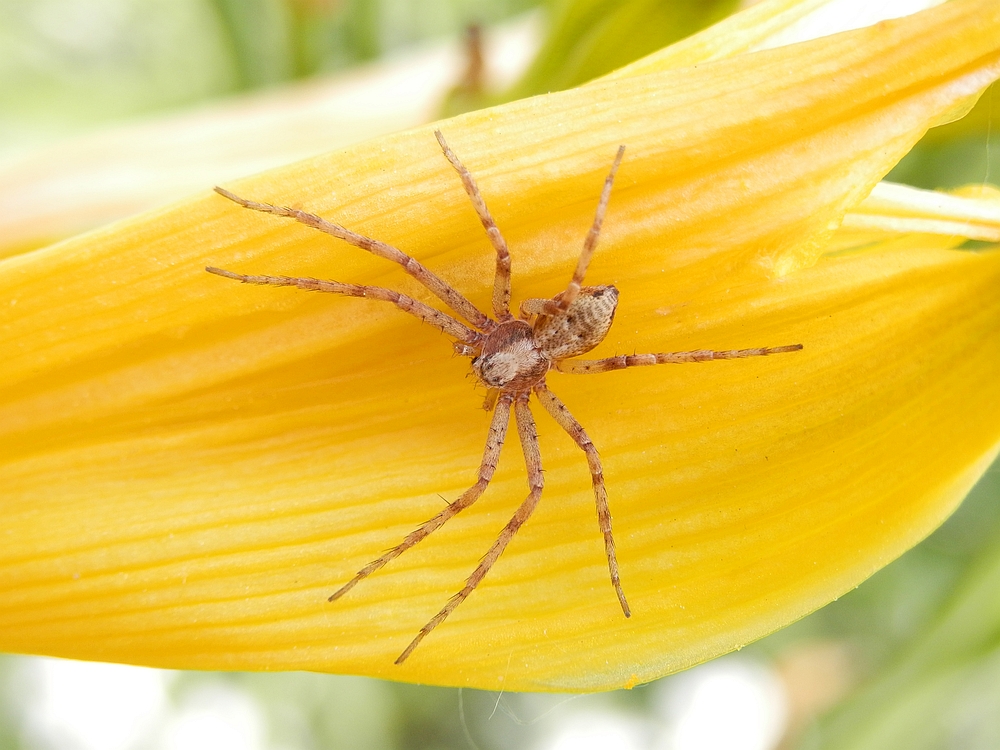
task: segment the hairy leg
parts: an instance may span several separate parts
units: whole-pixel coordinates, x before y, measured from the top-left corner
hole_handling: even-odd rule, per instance
[[[543,406],[560,426],[569,434],[586,455],[591,474],[596,504],[599,527],[604,539],[607,559],[612,584],[619,599],[622,610],[626,617],[630,617],[630,609],[621,586],[619,568],[616,557],[611,518],[601,463],[596,449],[582,426],[555,395],[543,385],[537,385],[534,390]]]
[[[343,240],[354,246],[396,263],[467,321],[482,330],[490,330],[495,324],[459,292],[412,257],[387,244],[356,233],[316,215],[297,209],[253,201],[242,198],[220,187],[215,187],[216,192],[244,207],[261,212],[293,219],[303,224]]]
[[[440,130],[435,130],[435,136],[445,156],[459,175],[468,196],[496,252],[496,269],[492,301],[494,314],[500,322],[511,319],[509,306],[511,295],[511,259],[507,245],[491,215],[473,177],[447,144]]]
[[[363,568],[348,582],[327,599],[332,602],[343,596],[361,581],[424,539],[450,519],[473,504],[484,492],[494,474],[505,437],[508,424],[512,399],[505,395],[499,399],[494,414],[479,471],[477,482],[457,499],[404,538],[402,542]]]
[[[596,360],[564,360],[555,362],[553,366],[556,371],[573,374],[587,374],[605,372],[639,366],[648,366],[662,364],[676,364],[717,360],[745,358],[792,352],[804,348],[801,344],[783,346],[720,351],[702,350],[682,352],[624,355]]]
[[[396,660],[395,664],[402,664],[425,637],[448,617],[472,592],[484,578],[523,524],[527,521],[540,500],[543,486],[543,478],[536,426],[527,403],[527,393],[517,396],[514,406],[519,436],[526,463],[530,493],[501,532],[468,579],[463,589],[453,596],[439,613],[428,622]],[[504,398],[509,394],[503,394],[500,399]]]
[[[544,310],[545,314],[553,315],[566,310],[579,294],[588,267],[597,245],[598,239],[609,201],[612,187],[615,176],[624,154],[625,145],[619,147],[611,169],[606,179],[595,215],[594,221],[585,239],[583,248],[571,280],[559,299],[549,301]]]
[[[468,345],[476,345],[482,338],[482,334],[466,326],[454,318],[408,296],[385,288],[321,280],[310,278],[241,274],[212,267],[206,267],[207,272],[239,281],[243,283],[278,286],[290,286],[302,289],[391,302],[404,311]]]

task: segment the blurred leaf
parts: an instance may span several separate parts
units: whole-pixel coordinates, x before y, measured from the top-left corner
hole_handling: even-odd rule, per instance
[[[555,0],[551,10],[551,30],[536,60],[521,82],[504,96],[508,100],[569,88],[597,78],[712,24],[732,12],[738,5],[738,0],[707,0],[696,2],[679,0]]]
[[[338,69],[384,56],[389,52],[433,38],[457,34],[470,25],[495,23],[536,6],[542,0],[288,0],[296,20],[298,74],[302,76]],[[456,79],[461,71],[456,69]]]
[[[0,141],[0,154],[99,123],[200,101],[234,90],[238,76],[225,43],[219,18],[204,0],[178,0],[171,2],[59,0],[0,0]]]
[[[946,189],[985,182],[1000,183],[1000,88],[994,83],[980,98],[966,117],[930,130],[906,157],[887,175],[890,179],[930,189]]]
[[[996,748],[1000,739],[1000,726],[988,718],[1000,716],[1000,529],[993,519],[991,537],[958,580],[949,583],[953,594],[942,602],[938,611],[879,675],[821,723],[804,747],[826,750],[882,750],[960,747],[964,750]],[[995,467],[985,478],[979,491],[994,504],[1000,487],[1000,474]],[[965,731],[966,735],[959,744],[954,739]],[[919,580],[911,579],[911,585],[920,586]]]
[[[216,8],[228,38],[239,76],[239,88],[250,89],[273,84],[290,79],[295,74],[294,55],[293,23],[285,0],[208,0]]]

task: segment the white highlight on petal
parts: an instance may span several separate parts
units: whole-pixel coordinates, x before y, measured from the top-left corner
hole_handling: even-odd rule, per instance
[[[978,188],[978,195],[964,194],[960,195],[921,189],[895,183],[883,182],[877,185],[866,199],[845,216],[842,226],[847,229],[896,233],[922,233],[961,237],[991,242],[1000,242],[1000,192],[985,186]]]

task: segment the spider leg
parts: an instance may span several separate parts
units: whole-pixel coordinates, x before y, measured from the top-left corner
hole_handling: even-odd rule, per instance
[[[215,187],[216,192],[246,208],[283,217],[291,218],[303,224],[345,241],[354,246],[396,263],[463,318],[481,330],[490,330],[495,324],[458,291],[412,257],[385,243],[356,233],[316,215],[297,209],[253,201],[242,198],[220,187]]]
[[[528,298],[521,301],[519,307],[520,318],[529,322],[532,316],[550,314],[548,311],[553,310],[555,302],[551,299],[539,298]]]
[[[625,146],[621,145],[618,150],[610,171],[605,181],[593,223],[585,239],[583,248],[571,280],[566,289],[558,299],[550,300],[545,308],[545,314],[552,315],[565,311],[578,296],[588,267],[597,245],[598,239],[609,201],[612,187],[615,176],[624,154]]]
[[[252,284],[279,286],[292,286],[306,290],[332,293],[391,302],[400,309],[470,346],[477,344],[482,338],[482,334],[466,326],[454,318],[406,295],[382,287],[358,285],[310,278],[240,274],[212,267],[206,267],[206,271],[213,274]]]
[[[599,524],[604,540],[611,581],[620,602],[624,615],[630,617],[630,609],[622,589],[612,530],[612,522],[603,475],[602,466],[596,449],[582,426],[572,415],[564,404],[541,383],[533,388],[543,406],[553,418],[570,436],[585,453],[591,473]]]
[[[491,423],[477,482],[457,499],[449,504],[437,514],[405,537],[403,541],[363,568],[349,581],[327,599],[332,602],[343,596],[361,581],[424,539],[450,519],[473,504],[483,494],[495,471],[508,426],[512,397],[505,394],[499,400]]]
[[[511,318],[509,306],[511,297],[511,259],[507,245],[493,219],[472,175],[447,144],[440,130],[435,130],[435,136],[445,156],[459,175],[468,196],[496,252],[496,269],[492,301],[494,314],[500,323]]]
[[[464,587],[447,602],[443,609],[428,622],[396,660],[397,665],[402,664],[425,637],[448,617],[472,592],[487,574],[519,529],[528,519],[540,500],[543,486],[543,478],[536,426],[528,405],[526,393],[518,395],[514,405],[519,436],[526,464],[530,493],[501,532],[468,579]],[[502,394],[501,400],[509,395]]]
[[[791,352],[803,349],[803,344],[783,346],[720,351],[702,350],[682,352],[624,355],[596,360],[564,360],[555,362],[552,367],[560,372],[575,374],[588,374],[606,372],[631,367],[664,364],[676,364],[716,360],[746,358]]]
[[[489,388],[484,399],[483,408],[487,412],[493,410],[500,392],[499,389],[493,388]]]

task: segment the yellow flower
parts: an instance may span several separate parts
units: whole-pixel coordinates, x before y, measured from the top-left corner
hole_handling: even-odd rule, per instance
[[[921,539],[951,511],[996,455],[1000,439],[1000,251],[962,252],[924,223],[901,236],[877,217],[923,216],[912,195],[888,207],[864,198],[929,126],[954,116],[1000,73],[1000,9],[993,0],[957,0],[924,13],[830,38],[676,69],[655,63],[580,88],[465,115],[437,124],[475,175],[513,252],[515,299],[551,295],[565,286],[617,145],[628,146],[589,279],[622,291],[616,325],[595,355],[804,343],[804,351],[772,358],[632,370],[585,377],[553,373],[548,382],[585,426],[602,454],[631,619],[624,619],[609,583],[584,457],[559,428],[538,412],[546,485],[542,504],[477,591],[398,668],[392,660],[464,580],[526,492],[517,446],[508,444],[489,492],[471,509],[333,604],[325,598],[358,569],[472,484],[490,416],[446,338],[384,304],[244,286],[204,274],[203,266],[381,284],[429,297],[396,267],[303,227],[243,210],[208,191],[183,204],[3,262],[0,266],[1,408],[4,541],[0,554],[0,649],[185,668],[337,671],[432,683],[508,689],[591,690],[635,685],[741,646],[825,604]],[[381,138],[228,186],[243,196],[304,207],[412,253],[484,307],[488,307],[493,259],[474,214],[428,127]],[[984,189],[977,222],[995,229],[997,197]],[[870,220],[837,234],[847,211]]]

